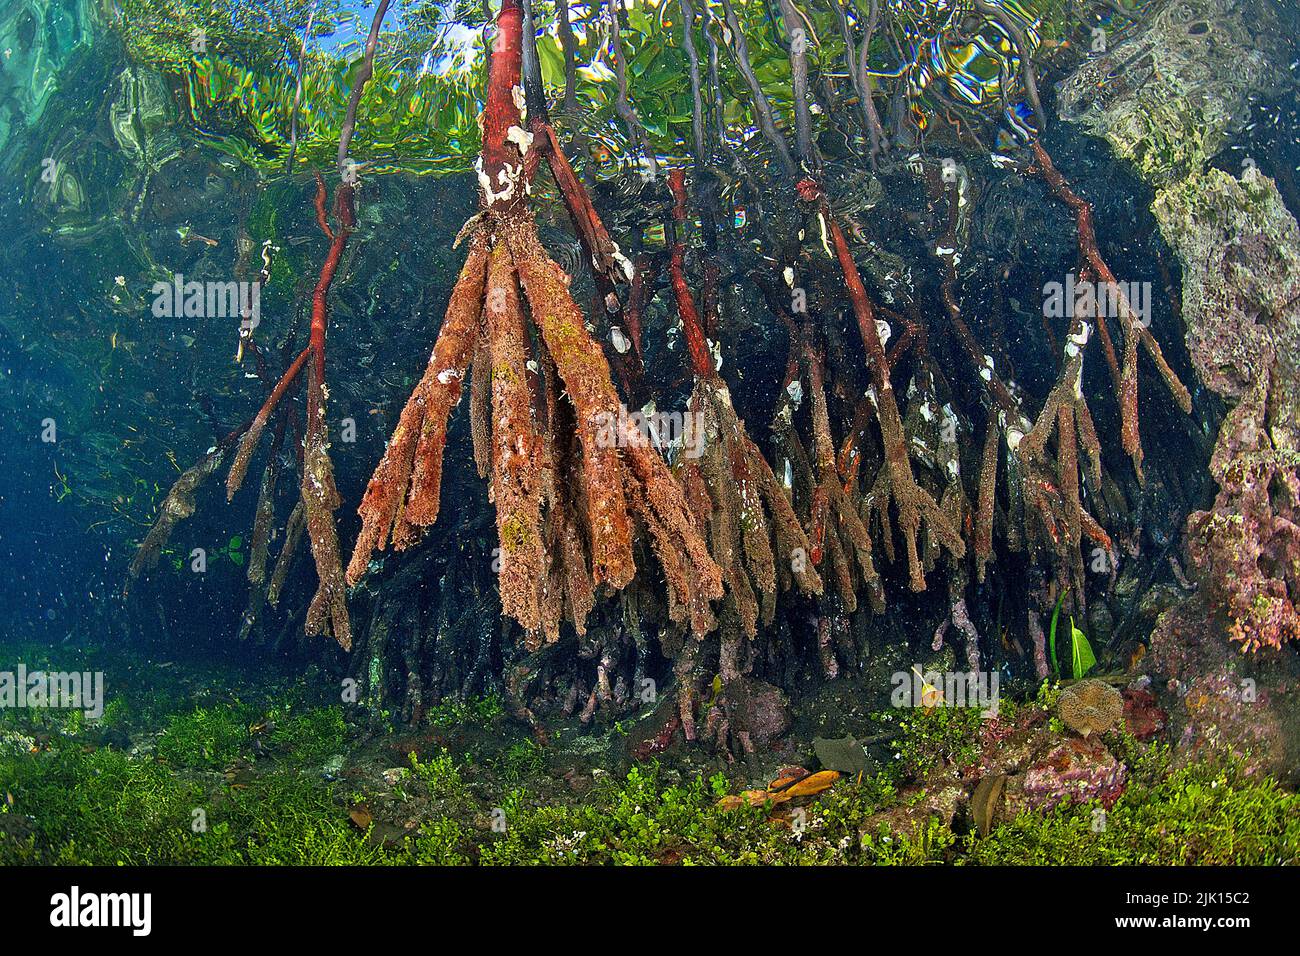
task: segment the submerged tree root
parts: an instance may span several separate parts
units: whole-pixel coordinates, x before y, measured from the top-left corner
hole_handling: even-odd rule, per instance
[[[447,416],[458,400],[467,364],[487,357],[490,364],[490,427],[476,414],[477,457],[486,465],[485,439],[489,439],[492,483],[500,546],[499,575],[503,611],[523,625],[529,648],[558,641],[561,618],[583,630],[594,587],[623,590],[636,573],[632,550],[635,522],[644,526],[667,579],[671,617],[704,634],[715,625],[709,602],[722,597],[722,573],[710,556],[682,491],[658,453],[627,416],[611,383],[609,367],[568,289],[569,278],[542,248],[523,199],[532,137],[524,133],[516,93],[521,53],[520,10],[514,0],[506,0],[501,11],[484,115],[483,210],[476,219],[469,256],[424,377],[413,394],[359,509],[364,524],[348,572],[354,582],[364,574],[372,552],[391,540],[399,550],[412,542],[411,530],[435,521]],[[568,401],[535,402],[539,372],[548,396],[560,385]],[[540,340],[531,342],[526,329],[529,318]]]

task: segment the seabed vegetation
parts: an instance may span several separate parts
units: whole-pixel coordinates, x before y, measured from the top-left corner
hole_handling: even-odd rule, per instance
[[[490,0],[20,0],[0,17],[0,166],[19,187],[0,201],[6,236],[0,402],[41,425],[5,480],[41,499],[27,510],[6,498],[5,525],[42,536],[7,587],[0,673],[0,863],[52,865],[375,865],[1294,864],[1300,856],[1300,365],[1300,130],[1293,9],[1261,0]],[[103,679],[93,707],[29,693],[27,677],[74,672]]]
[[[82,865],[579,865],[1078,864],[1286,864],[1300,845],[1300,798],[1273,780],[1230,764],[1177,766],[1168,743],[1143,744],[1120,730],[1109,740],[1132,770],[1128,786],[1097,826],[1100,800],[1020,812],[983,833],[973,816],[954,827],[937,814],[911,813],[927,796],[915,784],[940,766],[951,779],[980,758],[973,746],[981,721],[975,711],[921,711],[908,719],[879,766],[810,797],[735,803],[735,773],[672,760],[653,760],[606,773],[561,739],[547,751],[509,719],[499,697],[457,702],[433,709],[421,731],[380,735],[348,724],[343,706],[311,702],[310,682],[298,680],[260,688],[245,698],[186,700],[194,687],[246,677],[227,668],[197,666],[183,688],[163,674],[128,697],[112,697],[94,725],[77,716],[20,720],[8,713],[0,730],[0,863]],[[1007,708],[998,721],[1049,721],[1057,691],[1047,685],[1037,700]],[[916,821],[901,831],[895,822],[905,814]]]

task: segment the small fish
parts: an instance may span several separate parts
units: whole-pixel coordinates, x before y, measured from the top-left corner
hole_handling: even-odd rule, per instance
[[[219,245],[218,240],[203,236],[194,232],[188,224],[182,226],[177,229],[177,233],[180,238],[181,244],[185,245],[195,242],[200,242],[205,243],[211,247],[215,247]]]

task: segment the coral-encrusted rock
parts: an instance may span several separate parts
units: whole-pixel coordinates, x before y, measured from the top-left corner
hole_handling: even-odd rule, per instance
[[[1207,163],[1248,119],[1251,99],[1283,82],[1288,53],[1279,40],[1290,33],[1279,26],[1277,5],[1260,0],[1181,0],[1154,12],[1133,36],[1086,64],[1061,84],[1058,107],[1063,118],[1080,123],[1107,140],[1156,191],[1152,209],[1162,235],[1182,263],[1181,306],[1189,357],[1201,382],[1232,408],[1219,433],[1210,468],[1220,490],[1212,510],[1190,516],[1188,549],[1213,610],[1229,618],[1225,636],[1249,650],[1276,647],[1300,635],[1300,614],[1290,597],[1300,591],[1300,243],[1300,229],[1273,181],[1247,160],[1239,177]]]
[[[935,776],[914,787],[909,787],[900,793],[900,805],[872,815],[860,827],[860,834],[875,836],[882,827],[897,838],[913,837],[933,816],[951,827],[968,803],[968,795],[965,787],[949,778]]]
[[[788,731],[792,721],[788,699],[780,689],[771,684],[751,678],[744,678],[731,686],[727,691],[729,710],[732,715],[733,728],[747,733],[752,744],[757,748],[766,747]]]
[[[1296,476],[1300,458],[1300,228],[1284,204],[1273,182],[1251,168],[1239,180],[1214,169],[1163,192],[1154,209],[1184,265],[1183,299],[1189,351],[1200,378],[1214,391],[1235,405],[1221,427],[1209,468],[1220,488],[1212,509],[1193,514],[1188,521],[1188,550],[1214,610],[1227,615],[1227,636],[1249,650],[1278,646],[1300,635],[1300,616],[1290,597],[1300,588],[1300,477]]]
[[[1144,687],[1128,687],[1122,692],[1123,702],[1123,717],[1125,729],[1139,740],[1150,740],[1160,735],[1168,726],[1168,716],[1164,709],[1159,706],[1155,693]]]
[[[758,751],[772,749],[774,743],[791,728],[792,718],[787,697],[778,687],[756,679],[743,676],[730,682],[709,709],[699,733],[702,740],[712,743],[717,751],[730,757],[754,754]]]
[[[1162,615],[1151,637],[1151,649],[1144,663],[1168,691],[1169,720],[1180,761],[1232,758],[1243,761],[1248,772],[1266,771],[1286,777],[1293,774],[1300,751],[1300,708],[1294,706],[1298,687],[1296,655],[1287,650],[1245,655],[1233,652],[1220,624],[1199,595]]]
[[[1090,679],[1080,681],[1066,688],[1061,694],[1058,706],[1061,719],[1071,730],[1085,737],[1095,733],[1100,734],[1112,729],[1117,725],[1123,713],[1123,700],[1119,692],[1104,681]]]
[[[1009,809],[1050,809],[1061,804],[1078,803],[1096,799],[1109,809],[1123,792],[1127,773],[1126,767],[1116,759],[1099,739],[1072,737],[1060,742],[1018,778],[1012,778],[1008,783],[1007,800]]]
[[[1154,207],[1163,232],[1183,262],[1183,307],[1189,354],[1202,382],[1229,402],[1236,402],[1220,429],[1209,468],[1220,488],[1212,509],[1193,514],[1188,521],[1188,550],[1213,608],[1229,618],[1227,636],[1249,650],[1277,646],[1300,635],[1300,616],[1290,597],[1300,585],[1296,562],[1300,557],[1300,477],[1300,233],[1272,181],[1250,168],[1238,180],[1219,170],[1209,170],[1163,192]]]
[[[1283,765],[1285,757],[1281,725],[1269,692],[1252,686],[1250,682],[1225,672],[1217,672],[1195,678],[1190,684],[1180,687],[1181,708],[1185,718],[1179,738],[1179,746],[1189,760],[1215,756],[1230,752],[1246,759],[1249,769]]]
[[[1270,375],[1265,371],[1225,422],[1209,468],[1221,488],[1211,510],[1195,512],[1188,521],[1188,552],[1205,583],[1207,595],[1213,608],[1227,617],[1227,636],[1247,651],[1279,647],[1300,635],[1300,615],[1290,596],[1300,591],[1300,478],[1296,473],[1300,453],[1276,446],[1265,430],[1265,410],[1268,405]]]

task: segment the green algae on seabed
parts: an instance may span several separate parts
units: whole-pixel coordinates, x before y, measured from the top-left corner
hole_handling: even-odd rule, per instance
[[[1199,765],[1172,770],[1168,747],[1126,743],[1133,781],[1097,829],[1093,804],[1020,815],[987,833],[957,833],[934,816],[903,834],[872,826],[873,816],[900,803],[896,771],[841,782],[806,807],[800,828],[771,818],[764,807],[721,810],[716,801],[735,787],[721,772],[706,779],[655,764],[634,767],[619,779],[602,778],[587,794],[540,795],[547,773],[533,754],[510,773],[490,774],[471,757],[436,749],[427,758],[411,754],[409,770],[367,774],[365,752],[354,749],[341,778],[330,782],[314,766],[328,749],[349,747],[339,707],[302,709],[278,723],[270,752],[248,773],[222,775],[186,769],[214,765],[206,757],[237,736],[201,708],[172,720],[168,732],[184,736],[186,759],[170,767],[156,755],[87,748],[80,739],[56,736],[35,753],[0,750],[0,792],[13,796],[0,805],[0,863],[121,864],[797,864],[1036,863],[1125,864],[1191,863],[1276,864],[1300,861],[1300,799],[1267,778]],[[254,737],[245,732],[231,760],[254,761]],[[372,803],[399,824],[349,813]],[[254,725],[270,722],[270,712],[253,716]]]

